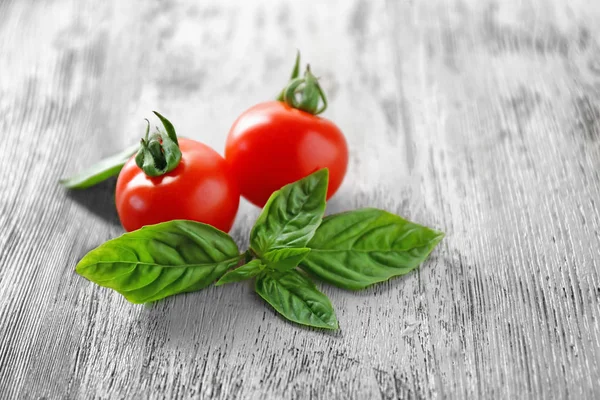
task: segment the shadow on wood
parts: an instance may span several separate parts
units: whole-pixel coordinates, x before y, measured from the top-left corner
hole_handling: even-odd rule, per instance
[[[120,222],[115,205],[115,197],[116,177],[112,177],[90,188],[79,190],[66,190],[67,197],[73,200],[80,205],[84,207],[92,213],[115,226],[119,226]]]

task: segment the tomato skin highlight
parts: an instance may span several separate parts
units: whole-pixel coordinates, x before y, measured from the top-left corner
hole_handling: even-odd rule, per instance
[[[345,137],[335,124],[328,120],[291,107],[283,102],[271,101],[255,105],[240,115],[231,127],[226,144],[225,157],[231,168],[232,172],[237,179],[241,194],[249,201],[262,208],[272,193],[285,185],[298,180],[322,168],[329,168],[329,182],[327,199],[334,195],[340,186],[346,173],[348,161],[348,149]]]
[[[116,206],[121,223],[127,232],[136,230],[144,226],[176,219],[186,219],[209,224],[225,232],[231,229],[238,209],[240,196],[236,181],[225,160],[215,150],[199,142],[184,138],[179,138],[179,147],[182,153],[181,161],[175,169],[161,176],[149,177],[136,164],[134,156],[125,164],[118,177],[115,196]]]

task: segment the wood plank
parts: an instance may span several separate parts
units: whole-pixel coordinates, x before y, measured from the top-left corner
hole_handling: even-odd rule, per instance
[[[0,186],[0,391],[8,398],[382,398],[595,398],[600,394],[600,288],[599,253],[600,67],[600,6],[585,1],[507,2],[477,1],[413,2],[340,0],[306,6],[298,2],[172,1],[149,6],[143,2],[56,2],[5,2],[0,4],[0,139],[0,171],[8,171]],[[158,109],[174,121],[181,134],[201,140],[222,152],[226,134],[235,116],[254,103],[271,98],[289,73],[296,47],[321,78],[331,101],[326,117],[336,121],[347,136],[352,153],[347,180],[328,206],[329,213],[364,206],[377,206],[446,231],[448,237],[419,271],[355,294],[322,285],[336,309],[342,330],[334,334],[290,325],[266,307],[245,283],[174,297],[147,307],[130,305],[117,294],[87,282],[72,272],[75,264],[86,251],[122,232],[113,205],[113,181],[85,192],[69,194],[57,186],[56,180],[137,140],[151,110]],[[243,201],[232,233],[241,246],[259,210]]]

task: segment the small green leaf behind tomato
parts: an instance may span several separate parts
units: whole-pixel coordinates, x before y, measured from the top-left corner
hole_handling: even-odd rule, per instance
[[[104,159],[95,164],[72,176],[59,181],[60,184],[69,189],[85,189],[95,185],[107,179],[118,175],[124,165],[132,156],[136,154],[139,148],[139,144],[135,144],[118,153]]]

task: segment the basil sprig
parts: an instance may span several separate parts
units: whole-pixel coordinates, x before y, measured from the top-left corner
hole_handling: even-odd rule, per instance
[[[144,227],[107,242],[87,254],[76,267],[76,272],[99,285],[114,289],[133,303],[152,302],[175,294],[199,290],[216,281],[217,286],[254,278],[256,293],[286,319],[301,324],[324,329],[339,329],[332,303],[315,285],[308,276],[313,276],[343,289],[358,290],[409,272],[418,267],[429,255],[445,235],[441,232],[413,223],[393,214],[378,209],[368,208],[331,215],[323,219],[328,181],[328,169],[322,169],[273,193],[256,222],[250,234],[250,248],[241,255],[231,236],[208,225],[190,221],[178,220]]]

